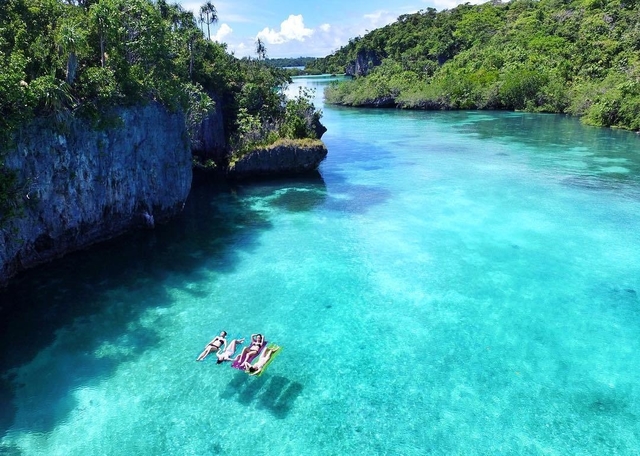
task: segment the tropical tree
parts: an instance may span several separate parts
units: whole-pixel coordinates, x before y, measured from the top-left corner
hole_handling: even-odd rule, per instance
[[[115,18],[116,14],[111,4],[107,2],[101,2],[91,6],[89,15],[92,27],[98,34],[100,58],[101,67],[105,68],[106,62],[106,53],[108,42],[109,31],[115,28]]]
[[[209,40],[211,39],[210,32],[210,25],[211,25],[218,21],[217,11],[215,7],[211,1],[207,1],[204,5],[201,6],[200,11],[200,20],[207,25],[207,30],[208,34],[207,35]]]
[[[266,59],[266,48],[261,38],[256,39],[256,53],[258,57],[258,60],[262,60]]]
[[[80,23],[74,19],[65,18],[61,23],[58,29],[56,40],[61,52],[66,55],[66,64],[65,75],[67,84],[71,85],[74,82],[78,65],[78,51],[82,50],[87,47],[85,33]]]

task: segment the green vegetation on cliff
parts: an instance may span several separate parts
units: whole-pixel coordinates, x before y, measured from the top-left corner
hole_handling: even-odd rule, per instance
[[[496,1],[475,6],[466,4],[440,12],[430,9],[402,16],[394,23],[354,39],[333,54],[309,64],[312,69],[328,73],[346,73],[354,75],[354,79],[329,88],[326,93],[327,102],[357,106],[393,106],[428,109],[500,109],[566,113],[582,117],[587,124],[640,130],[640,2],[635,0],[514,0],[507,3]]]
[[[178,5],[159,0],[4,0],[0,23],[0,130],[7,131],[34,117],[53,114],[60,120],[68,115],[89,114],[97,117],[107,108],[157,100],[171,109],[182,109],[195,119],[211,108],[213,95],[223,102],[229,135],[237,130],[237,114],[241,108],[260,117],[261,122],[270,122],[285,115],[285,98],[278,90],[288,83],[287,74],[254,59],[238,59],[227,53],[224,45],[206,39],[198,22],[208,25],[217,19],[214,6],[209,2],[203,4],[201,21]]]
[[[314,61],[316,59],[313,57],[298,57],[294,58],[266,58],[265,63],[270,66],[280,68],[289,67],[303,67]]]
[[[283,70],[269,67],[261,60],[236,58],[228,53],[225,46],[205,38],[217,17],[215,6],[209,2],[203,4],[198,18],[180,6],[163,0],[3,0],[0,10],[0,149],[7,149],[13,131],[37,117],[49,117],[63,129],[68,116],[82,116],[94,120],[97,127],[113,121],[104,115],[113,107],[158,102],[173,110],[185,111],[189,128],[195,127],[214,106],[214,101],[221,104],[227,141],[240,149],[246,148],[247,118],[256,130],[272,139],[299,133],[298,121],[320,117],[314,107],[308,107],[314,115],[296,118],[281,89],[288,84],[289,78]],[[0,150],[0,221],[14,205],[12,189],[19,185],[12,173],[4,167]],[[313,128],[306,128],[306,132],[313,137]]]

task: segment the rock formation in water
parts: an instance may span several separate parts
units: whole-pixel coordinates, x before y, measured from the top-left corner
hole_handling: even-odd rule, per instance
[[[298,174],[316,170],[327,154],[327,148],[321,140],[308,140],[284,140],[270,146],[257,149],[244,155],[240,158],[231,162],[228,169],[228,175],[233,178],[246,178],[266,176]]]
[[[134,227],[151,226],[180,212],[190,191],[192,176],[192,157],[183,114],[170,113],[157,104],[117,110],[112,113],[116,126],[101,130],[94,130],[87,121],[73,119],[57,127],[40,118],[16,133],[15,146],[8,151],[5,161],[6,166],[18,173],[19,181],[25,183],[24,210],[22,215],[11,220],[0,229],[0,284],[18,272],[70,252],[118,235]]]

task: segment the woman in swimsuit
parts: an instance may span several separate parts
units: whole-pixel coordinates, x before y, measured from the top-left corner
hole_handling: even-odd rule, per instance
[[[241,364],[245,363],[247,360],[256,355],[261,349],[264,343],[264,336],[261,334],[253,334],[251,337],[251,344],[249,347],[245,347],[235,361]]]
[[[215,337],[209,342],[201,354],[198,356],[197,361],[202,361],[213,351],[217,352],[219,350],[226,344],[226,335],[227,335],[226,331],[221,331],[220,335]]]
[[[244,342],[244,338],[242,339],[234,339],[228,344],[226,349],[220,354],[216,354],[217,358],[217,364],[220,364],[225,361],[232,361],[235,354],[236,348],[238,344],[242,344]]]
[[[243,367],[245,371],[251,375],[257,375],[261,372],[264,367],[275,353],[280,350],[280,347],[276,345],[272,346],[271,345],[261,353],[257,361],[253,365],[247,362],[243,363]]]

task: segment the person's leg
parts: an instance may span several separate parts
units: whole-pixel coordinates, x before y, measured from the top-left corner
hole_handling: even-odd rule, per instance
[[[275,353],[279,350],[280,347],[278,346],[274,346],[265,350],[265,362],[266,363],[273,355]],[[267,353],[268,351],[268,354],[266,354]]]
[[[260,357],[260,360],[266,363],[272,355],[274,352],[273,348],[266,348],[262,353]]]
[[[245,355],[249,348],[247,347],[245,347],[241,352],[235,359],[235,361],[241,362],[244,358],[245,360]]]
[[[204,359],[210,352],[211,348],[210,346],[207,346],[203,351],[198,357],[197,360],[200,361]]]
[[[229,358],[233,356],[236,350],[238,342],[239,343],[243,343],[238,339],[233,339],[228,345],[222,355],[226,358]]]
[[[261,357],[262,359],[263,357],[264,361],[260,368],[261,371],[262,367],[263,366],[269,361],[269,360],[273,355],[275,353],[279,350],[280,346],[274,346],[266,349]]]
[[[245,356],[242,360],[242,364],[243,364],[245,370],[250,366],[250,362],[251,358],[255,356],[257,354],[257,350],[252,350],[248,348]]]
[[[260,369],[263,364],[268,360],[269,354],[269,350],[267,349],[260,353],[260,354],[253,364],[252,367]]]

